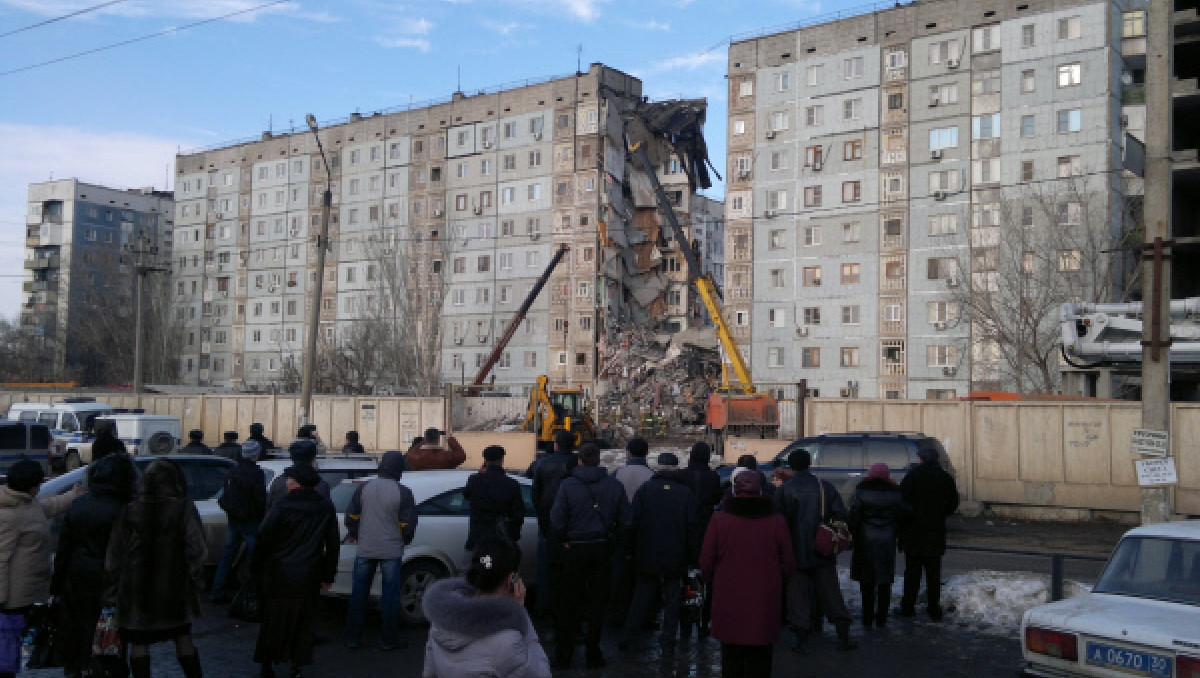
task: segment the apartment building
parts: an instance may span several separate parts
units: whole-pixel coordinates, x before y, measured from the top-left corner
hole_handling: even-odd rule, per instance
[[[85,336],[102,334],[101,321],[116,323],[127,328],[119,339],[133,345],[134,264],[169,259],[174,215],[173,194],[149,188],[126,190],[85,183],[74,178],[31,184],[28,189],[23,294],[20,322],[22,329],[31,334],[39,353],[28,358],[39,366],[36,378],[48,381],[75,379],[82,351],[96,346],[83,346]],[[158,252],[140,255],[130,251],[154,249]],[[114,352],[109,352],[106,359],[115,359]]]
[[[804,378],[816,395],[897,398],[949,398],[977,390],[1012,389],[1017,378],[1005,356],[1003,321],[972,310],[979,299],[1007,301],[1013,288],[1049,277],[1082,279],[1114,235],[1132,227],[1125,199],[1141,188],[1121,172],[1125,132],[1140,135],[1144,109],[1134,93],[1144,74],[1144,4],[1139,2],[1030,2],[1026,0],[932,0],[733,42],[729,52],[729,99],[726,281],[729,315],[736,336],[749,353],[754,373],[784,383]],[[1118,295],[1110,281],[1082,281],[1069,293]]]
[[[657,259],[617,265],[636,230],[626,193],[637,171],[626,163],[622,118],[643,103],[639,80],[597,63],[586,72],[509,89],[463,94],[426,105],[359,115],[319,130],[329,163],[324,167],[312,133],[265,134],[258,140],[180,155],[177,159],[178,204],[175,255],[177,314],[188,325],[181,367],[185,383],[253,389],[292,388],[298,378],[311,287],[315,282],[315,241],[325,186],[331,186],[333,206],[321,309],[322,352],[328,358],[372,340],[364,327],[401,329],[418,338],[403,343],[420,361],[435,366],[435,382],[470,381],[559,246],[570,248],[490,373],[497,384],[530,384],[541,373],[555,383],[593,384],[598,352],[620,319],[633,317],[631,310],[667,300],[666,286],[645,292],[630,273],[661,267]],[[657,170],[686,206],[690,193],[685,176],[666,164]],[[362,387],[408,387],[404,376],[369,375]],[[705,229],[706,243],[719,236],[716,227]]]

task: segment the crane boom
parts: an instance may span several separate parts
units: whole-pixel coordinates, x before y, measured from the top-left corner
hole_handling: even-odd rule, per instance
[[[498,360],[530,308],[540,293],[551,274],[569,250],[569,245],[565,243],[559,247],[543,272],[532,287],[503,334],[477,373],[472,383],[475,386],[483,385],[488,375]]]

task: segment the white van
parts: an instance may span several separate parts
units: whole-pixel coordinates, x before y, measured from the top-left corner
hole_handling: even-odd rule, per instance
[[[106,421],[112,421],[116,426],[116,435],[126,446],[130,455],[157,456],[171,454],[177,452],[181,443],[181,421],[174,416],[134,413],[118,413],[97,418]]]
[[[54,445],[51,451],[51,466],[57,472],[74,469],[91,460],[90,450],[95,418],[114,413],[114,408],[91,397],[70,397],[54,403],[13,403],[8,412],[8,420],[30,423],[37,422],[48,426],[54,438]]]

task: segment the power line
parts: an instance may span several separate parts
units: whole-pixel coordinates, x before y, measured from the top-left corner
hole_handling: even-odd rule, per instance
[[[0,38],[5,38],[26,31],[34,29],[71,18],[126,1],[127,0],[108,0],[108,1],[89,7],[84,8],[64,15],[49,19],[21,28],[4,33],[0,33]]]
[[[169,28],[153,33],[137,37],[72,54],[10,70],[0,72],[0,77],[23,72],[124,46],[178,32],[241,15],[254,12],[285,3],[292,0],[274,0],[249,8],[232,12],[219,16],[205,19],[181,26]]]

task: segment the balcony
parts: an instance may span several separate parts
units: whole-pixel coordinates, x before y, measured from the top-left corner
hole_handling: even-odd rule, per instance
[[[60,257],[56,255],[45,257],[38,257],[26,260],[24,264],[24,269],[58,268],[60,264]]]
[[[1121,93],[1121,101],[1123,105],[1144,105],[1146,102],[1145,84],[1131,84],[1123,87]]]

